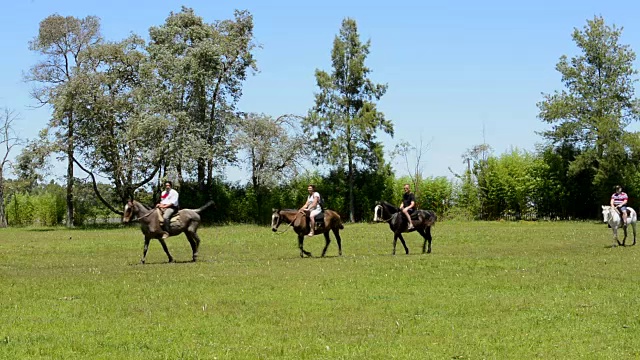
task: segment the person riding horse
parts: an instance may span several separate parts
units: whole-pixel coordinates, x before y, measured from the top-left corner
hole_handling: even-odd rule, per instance
[[[622,187],[619,185],[614,186],[615,192],[611,197],[610,205],[618,211],[622,217],[622,224],[626,229],[627,223],[627,209],[628,197],[626,193],[622,192]]]
[[[310,231],[306,236],[314,236],[315,217],[322,212],[322,208],[320,202],[321,197],[319,193],[315,190],[315,185],[309,184],[307,189],[309,193],[307,200],[303,206],[299,210],[300,212],[309,214],[310,222]]]
[[[178,203],[179,196],[178,192],[172,188],[172,181],[165,181],[165,190],[161,194],[161,198],[160,202],[155,206],[163,211],[163,220],[162,229],[164,232],[161,238],[165,239],[169,237],[170,225],[172,215],[178,211],[179,207],[179,201]]]
[[[411,219],[411,215],[416,209],[415,199],[415,195],[411,191],[409,184],[404,184],[404,192],[402,202],[399,207],[408,220],[408,230],[414,229]]]

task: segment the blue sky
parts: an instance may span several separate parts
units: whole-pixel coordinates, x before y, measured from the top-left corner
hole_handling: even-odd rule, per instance
[[[543,95],[563,88],[555,66],[561,55],[573,56],[577,51],[571,35],[574,28],[581,28],[596,15],[603,16],[607,24],[625,28],[620,42],[630,45],[634,51],[640,51],[640,24],[637,20],[640,1],[542,1],[528,2],[506,1],[402,1],[390,2],[325,0],[321,2],[293,1],[112,1],[18,0],[5,3],[0,18],[4,54],[0,58],[0,106],[16,110],[21,116],[15,127],[22,138],[34,138],[48,121],[50,109],[32,109],[34,102],[29,96],[29,85],[22,82],[22,74],[37,61],[37,55],[28,51],[28,42],[37,34],[39,22],[50,14],[81,17],[95,15],[101,18],[103,36],[108,40],[121,40],[133,32],[147,38],[149,27],[162,24],[171,11],[178,12],[182,5],[190,7],[208,22],[233,17],[233,9],[246,9],[253,13],[256,39],[263,47],[255,52],[260,71],[246,81],[239,109],[246,112],[262,112],[276,116],[287,113],[304,115],[313,104],[313,94],[316,90],[314,72],[317,68],[330,71],[330,50],[343,18],[350,17],[356,19],[362,40],[371,39],[370,54],[367,61],[373,81],[389,84],[388,92],[377,105],[395,125],[395,137],[380,135],[388,152],[400,141],[425,145],[422,168],[426,176],[451,176],[448,167],[458,172],[464,168],[460,155],[473,146],[485,142],[491,145],[496,156],[515,147],[532,151],[542,139],[536,132],[547,128],[538,118],[537,104]],[[248,180],[248,174],[241,170],[229,169],[229,180]],[[406,172],[406,166],[397,158],[393,165],[400,175]]]

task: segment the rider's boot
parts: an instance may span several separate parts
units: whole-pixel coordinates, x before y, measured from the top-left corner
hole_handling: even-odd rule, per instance
[[[162,228],[164,231],[162,235],[162,239],[166,239],[170,236],[169,233],[170,225],[170,221],[167,219],[165,219],[162,225]]]

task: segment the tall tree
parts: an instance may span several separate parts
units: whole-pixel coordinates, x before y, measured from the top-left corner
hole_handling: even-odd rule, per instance
[[[67,158],[66,191],[67,212],[66,223],[67,227],[72,227],[74,223],[74,207],[73,194],[74,172],[73,158],[75,149],[75,122],[73,106],[76,95],[68,87],[69,82],[74,78],[77,69],[82,65],[84,54],[89,47],[102,41],[100,34],[100,22],[98,17],[90,16],[81,19],[69,16],[65,17],[55,14],[41,20],[38,34],[29,44],[29,49],[41,55],[43,59],[32,67],[25,78],[37,84],[31,94],[40,104],[52,106],[54,110],[52,118],[48,126],[55,130],[58,151],[63,152]]]
[[[180,13],[171,13],[163,25],[151,28],[148,50],[157,70],[159,86],[163,91],[156,96],[156,101],[172,122],[169,131],[173,136],[173,164],[181,175],[183,167],[195,166],[201,188],[212,183],[214,166],[234,160],[229,141],[229,132],[234,116],[235,106],[242,94],[242,84],[249,70],[257,70],[252,52],[256,46],[253,35],[253,18],[248,11],[236,11],[234,20],[224,20],[208,24],[190,8],[183,7]]]
[[[105,205],[116,213],[121,213],[101,195],[95,180],[95,173],[103,175],[112,182],[118,200],[122,203],[133,197],[135,190],[152,181],[160,166],[160,159],[167,153],[163,144],[171,140],[166,137],[167,120],[157,114],[148,101],[150,93],[156,90],[151,86],[152,71],[150,71],[148,57],[144,50],[145,42],[139,37],[133,35],[123,41],[93,46],[85,55],[91,59],[87,68],[81,68],[78,75],[69,83],[77,97],[74,105],[77,127],[77,147],[74,162],[92,177],[96,194]]]
[[[630,163],[627,153],[629,146],[627,142],[627,128],[630,123],[639,119],[640,104],[634,96],[634,85],[637,80],[634,76],[638,73],[633,67],[636,56],[629,46],[620,44],[621,28],[607,26],[602,17],[596,16],[581,29],[574,29],[572,38],[582,53],[570,59],[564,54],[555,68],[561,73],[565,90],[544,95],[544,100],[538,103],[540,119],[554,126],[542,135],[554,145],[570,144],[580,152],[570,164],[569,171],[574,174],[591,169],[595,170],[592,183],[603,191],[602,197],[611,191],[612,183],[628,180],[628,173],[624,170]]]
[[[354,222],[354,176],[356,167],[371,168],[383,167],[382,146],[375,136],[378,129],[393,136],[393,126],[391,121],[385,118],[384,114],[376,109],[376,102],[386,93],[387,85],[373,83],[369,78],[370,69],[364,65],[369,52],[370,42],[361,43],[355,19],[345,18],[338,35],[335,37],[331,54],[333,70],[330,74],[321,70],[316,70],[315,75],[319,92],[315,94],[315,105],[303,123],[305,132],[309,134],[318,156],[314,157],[314,163],[326,162],[338,168],[347,168],[347,181],[349,185],[349,219]]]

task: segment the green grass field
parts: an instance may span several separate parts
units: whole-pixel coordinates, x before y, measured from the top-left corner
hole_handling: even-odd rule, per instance
[[[386,224],[347,224],[342,232],[344,256],[338,258],[335,240],[331,244],[326,258],[300,258],[294,233],[273,234],[269,228],[248,225],[202,228],[199,263],[190,263],[190,248],[184,235],[167,240],[177,263],[169,264],[157,240],[151,243],[146,265],[139,265],[144,240],[137,227],[107,230],[9,229],[0,230],[0,359],[338,359],[574,359],[621,359],[640,358],[640,247],[610,248],[611,232],[604,224],[557,222],[514,223],[496,222],[441,222],[434,227],[433,254],[421,255],[422,238],[414,233],[404,236],[412,253],[407,256],[398,243],[398,255],[391,257],[392,235]],[[324,243],[321,236],[306,241],[306,249],[319,256]]]

